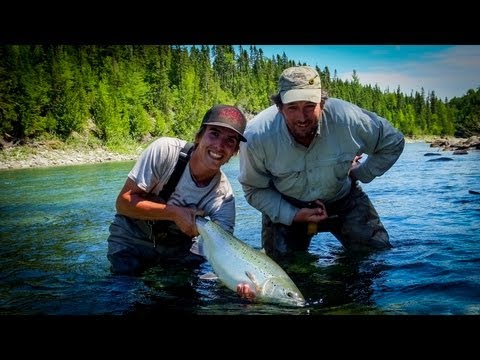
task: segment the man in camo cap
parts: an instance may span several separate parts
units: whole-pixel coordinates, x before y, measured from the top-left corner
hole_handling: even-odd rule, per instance
[[[343,100],[328,97],[322,89],[320,75],[316,69],[309,66],[296,66],[285,69],[279,78],[278,93],[271,97],[274,104],[257,115],[248,123],[244,135],[248,141],[240,145],[240,180],[247,202],[262,213],[262,245],[268,255],[275,258],[308,249],[313,236],[319,232],[331,232],[345,248],[352,250],[386,249],[391,247],[388,234],[368,196],[362,189],[359,182],[368,183],[391,168],[404,150],[404,137],[390,122],[374,113]],[[360,163],[361,154],[367,154],[368,158]]]

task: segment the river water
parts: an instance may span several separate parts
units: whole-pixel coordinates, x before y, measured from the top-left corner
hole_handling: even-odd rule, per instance
[[[171,314],[245,315],[249,314],[298,315],[344,314],[377,315],[480,315],[480,196],[469,191],[480,192],[480,151],[472,150],[466,155],[454,155],[431,148],[425,143],[409,143],[401,157],[390,171],[363,187],[369,195],[390,235],[393,249],[357,257],[345,252],[337,240],[327,232],[314,236],[308,254],[285,264],[285,268],[308,301],[307,307],[297,308],[247,302],[215,281],[203,280],[198,277],[212,269],[207,262],[196,269],[155,267],[138,277],[111,275],[106,257],[108,227],[115,213],[114,202],[134,162],[105,163],[101,164],[0,171],[0,315],[74,315],[111,315],[136,316]],[[232,183],[237,199],[237,222],[235,235],[255,248],[260,248],[260,214],[246,203],[237,179],[238,159],[234,158],[224,168]],[[448,156],[453,161],[428,161]],[[433,152],[438,156],[424,156]]]

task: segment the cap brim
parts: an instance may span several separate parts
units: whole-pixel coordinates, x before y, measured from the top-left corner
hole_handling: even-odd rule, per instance
[[[237,130],[233,127],[227,124],[220,122],[209,122],[204,124],[204,125],[213,126],[217,126],[226,128],[230,129],[234,131],[239,135],[240,139],[240,141],[245,142],[247,142],[247,139]]]
[[[290,90],[280,92],[280,96],[283,104],[299,101],[306,101],[316,103],[321,103],[321,89],[292,89]]]

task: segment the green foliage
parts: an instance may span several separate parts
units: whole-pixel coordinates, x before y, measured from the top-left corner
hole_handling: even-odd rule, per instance
[[[13,67],[11,63],[13,60],[13,51],[11,48],[0,46],[0,59],[4,61],[0,61],[0,134],[8,134],[13,135],[14,123],[16,119],[15,102],[15,94],[14,96],[15,87],[14,78],[11,72]]]
[[[480,135],[480,87],[475,90],[472,89],[468,90],[466,95],[461,98],[453,98],[449,103],[457,121],[456,136],[467,137],[474,135]]]
[[[52,136],[67,142],[82,141],[92,145],[100,143],[119,150],[133,148],[135,143],[160,136],[173,136],[192,141],[206,110],[216,103],[234,104],[249,114],[255,114],[271,104],[270,96],[275,94],[279,75],[287,67],[297,65],[283,54],[265,58],[262,49],[252,46],[248,48],[238,46],[238,54],[232,45],[202,45],[189,47],[182,45],[85,45],[81,46],[65,45],[2,45],[0,49],[0,132],[20,139]],[[344,81],[338,78],[336,69],[317,68],[321,75],[323,85],[331,97],[342,98],[374,112],[390,121],[406,135],[414,136],[429,135],[447,135],[468,136],[480,133],[480,90],[469,90],[465,96],[453,99],[448,103],[437,98],[434,92],[427,94],[423,91],[406,96],[398,86],[395,92],[382,92],[378,86],[362,86],[357,72],[353,70],[351,79]]]
[[[171,127],[173,121],[169,115],[169,113],[164,113],[157,109],[152,109],[152,113],[154,121],[154,127],[152,135],[158,137],[162,136],[166,136],[170,137],[175,135]]]
[[[142,140],[146,135],[150,134],[153,129],[153,122],[148,115],[144,108],[138,103],[132,110],[129,117],[130,125],[130,133],[135,140]]]

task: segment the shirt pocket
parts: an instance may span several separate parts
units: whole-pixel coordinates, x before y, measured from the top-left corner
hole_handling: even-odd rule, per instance
[[[282,161],[278,159],[270,164],[270,171],[274,179],[280,179],[283,181],[296,181],[300,178],[302,173],[306,170],[304,158],[297,158],[290,161]]]
[[[344,153],[332,156],[326,159],[318,160],[307,165],[311,174],[309,182],[318,187],[319,192],[321,193],[321,197],[329,197],[338,192],[343,186],[348,174],[354,155]]]

